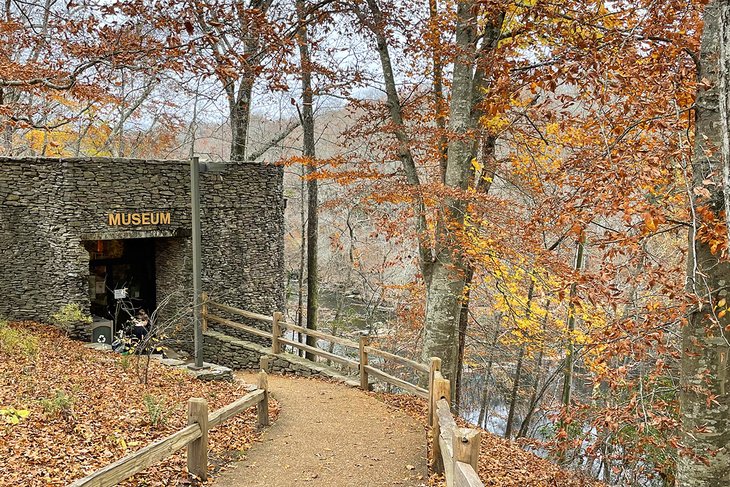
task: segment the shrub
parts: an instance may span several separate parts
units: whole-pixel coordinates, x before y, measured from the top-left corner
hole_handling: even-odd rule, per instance
[[[53,322],[67,333],[71,333],[76,326],[85,325],[90,325],[93,321],[91,317],[87,315],[78,303],[69,303],[60,308],[60,310],[52,315],[51,318]]]
[[[168,409],[165,398],[156,396],[149,394],[145,394],[143,397],[143,401],[147,409],[149,423],[152,427],[156,427],[162,424],[165,424],[170,415],[174,412],[174,408]]]
[[[4,321],[0,321],[0,352],[10,355],[23,355],[27,357],[35,356],[38,352],[39,348],[38,339],[33,335],[25,330],[12,328]]]
[[[40,403],[45,413],[53,417],[61,414],[66,415],[72,415],[73,409],[74,399],[62,390],[56,390],[53,398],[44,399],[40,401]]]

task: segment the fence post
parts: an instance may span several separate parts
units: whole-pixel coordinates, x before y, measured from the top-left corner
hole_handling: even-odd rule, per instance
[[[480,450],[480,443],[481,435],[479,431],[475,429],[461,428],[457,428],[454,433],[453,439],[454,465],[454,471],[456,471],[456,462],[462,462],[471,465],[475,472],[478,473],[478,462]]]
[[[188,402],[188,424],[199,424],[201,431],[201,437],[189,443],[187,449],[187,464],[188,472],[203,480],[207,480],[207,461],[208,439],[208,405],[206,400],[201,398],[191,398]]]
[[[269,403],[268,380],[267,373],[263,370],[259,371],[257,383],[259,389],[265,390],[262,400],[257,404],[258,419],[257,423],[259,427],[268,426],[269,424]]]
[[[440,426],[437,411],[437,404],[440,399],[445,399],[447,403],[450,403],[450,381],[443,378],[439,370],[434,373],[434,379],[430,397],[432,416],[432,468],[435,473],[444,473],[445,467],[442,457],[441,447],[439,442],[440,434]]]
[[[428,384],[427,388],[429,392],[428,415],[428,425],[433,427],[433,412],[434,402],[432,398],[433,392],[433,385],[435,372],[441,370],[441,359],[437,357],[431,357],[429,363],[430,367],[429,368]]]
[[[208,322],[207,318],[208,312],[208,302],[209,298],[207,293],[204,291],[201,295],[201,308],[202,330],[204,332],[206,332],[208,327]]]
[[[281,312],[274,312],[272,319],[272,353],[277,355],[281,353],[281,345],[279,341],[281,334],[281,329],[279,323],[282,317],[283,316]]]
[[[365,368],[368,364],[368,354],[365,349],[369,344],[369,337],[361,335],[359,342],[359,363],[360,383],[360,387],[365,391],[369,390],[369,386],[368,373]]]

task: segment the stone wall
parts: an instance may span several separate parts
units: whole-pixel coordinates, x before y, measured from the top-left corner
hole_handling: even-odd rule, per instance
[[[155,238],[157,303],[168,297],[167,316],[178,316],[183,330],[189,330],[191,314],[180,311],[191,305],[191,240],[189,163],[185,161],[165,161],[108,159],[0,158],[0,316],[13,319],[31,319],[45,321],[64,304],[75,302],[88,309],[89,255],[82,241],[140,238]],[[228,304],[264,314],[284,308],[283,213],[282,167],[244,163],[226,165],[221,174],[201,173],[201,207],[203,286],[212,298]],[[115,212],[170,212],[170,224],[110,226],[108,215]]]
[[[235,370],[258,369],[263,357],[268,363],[267,372],[296,375],[308,377],[316,376],[340,380],[354,386],[360,386],[357,378],[348,377],[333,369],[325,366],[288,353],[272,354],[271,348],[247,341],[216,331],[209,330],[204,337],[204,356],[206,361],[225,366]]]

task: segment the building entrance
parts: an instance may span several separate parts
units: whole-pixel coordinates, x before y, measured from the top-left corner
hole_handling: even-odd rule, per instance
[[[91,306],[91,314],[97,317],[111,320],[117,330],[141,309],[145,309],[150,315],[156,306],[156,283],[155,238],[139,238],[137,239],[102,240],[85,241],[84,246],[89,253],[89,294]]]

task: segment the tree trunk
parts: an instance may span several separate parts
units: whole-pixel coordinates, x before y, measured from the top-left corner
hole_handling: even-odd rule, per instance
[[[722,132],[721,141],[721,147],[723,166],[723,188],[730,188],[730,3],[726,0],[720,3],[719,37],[720,41],[719,52],[719,87],[720,91],[719,98],[720,119]],[[730,208],[730,191],[724,191],[724,202],[725,208]],[[730,212],[725,212],[725,218],[728,235],[730,241]]]
[[[245,77],[241,82],[238,92],[233,102],[229,102],[231,133],[231,138],[230,161],[241,162],[246,161],[246,150],[247,136],[250,119],[250,102],[253,86],[253,81]]]
[[[545,307],[546,313],[543,322],[543,341],[540,347],[536,361],[532,390],[527,413],[521,425],[516,438],[518,438],[526,436],[530,423],[538,402],[538,397],[539,383],[541,375],[544,352],[544,341],[547,328],[548,314],[550,303],[549,299]]]
[[[525,346],[521,344],[518,356],[511,395],[509,411],[504,437],[509,439],[511,436],[515,413],[519,397],[519,390],[521,378]],[[531,305],[533,297],[535,285],[535,281],[531,279],[529,287],[525,311],[525,317],[528,321],[531,316]]]
[[[577,285],[575,282],[571,285],[569,298],[567,328],[568,332],[564,373],[562,396],[562,404],[567,407],[570,403],[574,368],[574,343],[573,334],[575,326],[575,306],[574,302],[577,292]],[[576,272],[580,271],[583,267],[585,243],[585,237],[581,236],[578,242],[576,254],[575,267]]]
[[[486,430],[486,422],[488,415],[488,410],[489,400],[488,396],[489,386],[491,379],[493,363],[493,355],[491,355],[486,369],[485,380],[483,386],[481,400],[481,404],[478,425],[480,425]],[[499,326],[501,319],[501,315],[498,314],[497,317],[494,330],[494,334],[491,346],[492,354],[493,354],[498,340],[500,327]]]
[[[458,347],[458,328],[467,270],[459,252],[447,239],[451,229],[460,229],[464,223],[465,203],[447,196],[439,207],[440,218],[437,224],[437,257],[433,263],[430,279],[427,283],[427,298],[423,357],[427,359],[434,356],[442,358],[442,370],[445,377],[453,380],[457,377]],[[457,10],[456,41],[457,56],[454,62],[449,119],[449,131],[453,136],[448,145],[448,160],[445,178],[446,186],[463,190],[467,189],[472,171],[472,160],[475,154],[475,142],[467,135],[474,130],[473,107],[473,81],[475,53],[475,35],[476,25],[474,1],[458,1]]]
[[[511,438],[512,430],[516,408],[518,400],[520,383],[525,349],[524,344],[519,350],[514,379],[513,380],[513,387],[511,393],[510,404],[504,437],[507,439]]]
[[[712,1],[705,9],[698,79],[709,81],[699,86],[696,104],[696,131],[693,161],[693,187],[704,187],[710,192],[709,198],[694,196],[692,209],[695,220],[689,234],[688,269],[688,291],[696,297],[698,305],[690,311],[687,324],[682,327],[682,352],[680,402],[682,426],[682,443],[692,454],[680,454],[677,467],[677,484],[686,487],[716,487],[730,485],[730,388],[728,384],[730,347],[725,329],[730,322],[730,316],[719,317],[720,308],[717,302],[727,297],[730,278],[730,263],[712,252],[710,243],[695,239],[700,224],[714,225],[724,219],[722,213],[725,209],[723,191],[730,192],[730,187],[719,184],[703,184],[705,178],[717,183],[722,174],[722,128],[724,124],[720,119],[720,99],[728,94],[721,93],[719,79],[728,76],[728,72],[721,72],[718,58],[722,22],[730,22],[730,7],[726,1]],[[709,209],[715,222],[703,220],[694,210],[701,206]]]
[[[303,165],[301,167],[301,178],[300,193],[301,197],[300,216],[300,227],[301,231],[300,250],[299,276],[298,281],[298,296],[297,319],[297,325],[303,328],[304,318],[304,277],[306,269],[305,265],[306,253],[306,208],[305,210],[306,194],[305,169]],[[298,341],[302,344],[304,337],[302,332],[297,332]],[[303,355],[302,350],[295,351],[296,354]]]
[[[473,267],[470,266],[467,271],[464,296],[460,311],[458,334],[458,351],[457,372],[455,384],[455,398],[453,410],[455,415],[459,415],[461,400],[463,365],[465,353],[465,342],[468,329],[469,309],[471,289],[470,288],[474,273]]]
[[[439,34],[433,37],[432,53],[433,73],[433,80],[432,91],[434,99],[434,108],[436,112],[435,118],[436,126],[439,132],[438,137],[438,150],[440,174],[440,180],[444,184],[447,165],[447,154],[448,140],[446,134],[446,127],[445,104],[443,90],[443,61],[441,51],[441,43]],[[432,24],[430,27],[434,32],[438,32],[438,5],[437,0],[429,0],[429,7],[430,19]],[[457,380],[457,388],[459,384]],[[458,392],[456,397],[459,397]],[[456,406],[458,409],[458,402]]]
[[[296,7],[300,27],[298,39],[301,67],[302,89],[302,99],[301,122],[303,130],[303,156],[308,161],[307,170],[307,190],[308,194],[307,215],[307,329],[317,330],[318,298],[318,185],[315,175],[316,168],[314,162],[315,157],[314,118],[313,112],[312,67],[309,50],[307,27],[305,16],[305,0],[296,0]],[[314,347],[317,341],[316,337],[307,335],[307,345]],[[306,358],[315,362],[317,356],[307,351]]]

